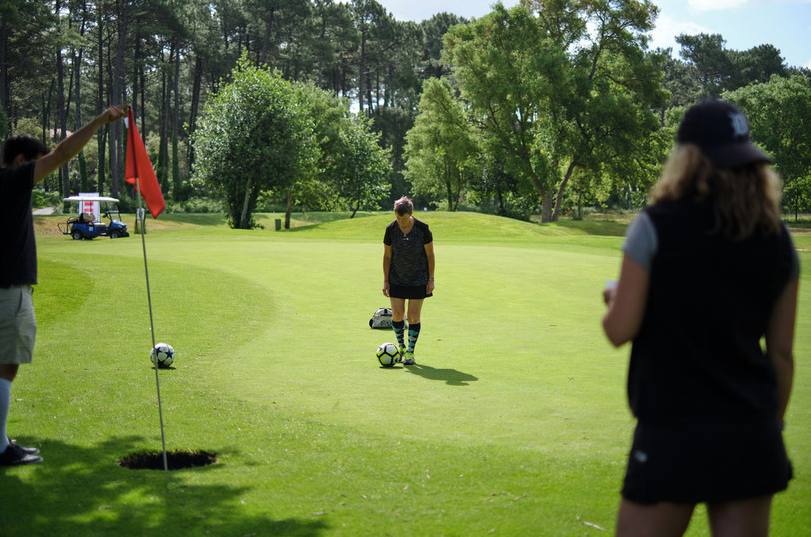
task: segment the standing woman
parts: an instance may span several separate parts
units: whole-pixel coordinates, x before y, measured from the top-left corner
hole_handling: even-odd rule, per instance
[[[617,524],[617,536],[678,536],[687,530],[695,504],[706,503],[712,536],[768,536],[772,495],[787,488],[792,472],[781,435],[793,379],[793,344],[800,265],[789,234],[780,219],[780,181],[769,166],[770,159],[750,143],[748,120],[733,104],[711,99],[689,109],[679,127],[676,144],[663,175],[652,192],[652,202],[629,226],[618,285],[603,292],[608,308],[602,322],[607,337],[616,347],[632,340],[628,382],[629,403],[637,424],[627,466]]]
[[[384,295],[390,298],[392,313],[392,324],[400,349],[400,356],[406,366],[415,364],[414,351],[421,327],[421,311],[424,299],[431,296],[434,289],[434,269],[435,263],[432,234],[427,224],[413,217],[413,201],[404,195],[394,203],[394,210],[396,219],[385,229],[383,266],[384,280],[382,291]],[[405,321],[406,317],[408,321],[408,344],[406,348],[405,340]]]

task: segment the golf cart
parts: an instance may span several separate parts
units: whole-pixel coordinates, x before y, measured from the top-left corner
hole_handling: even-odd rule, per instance
[[[119,199],[88,194],[79,194],[81,195],[66,197],[63,201],[79,203],[78,216],[72,216],[64,223],[57,224],[59,229],[64,235],[71,235],[74,240],[91,239],[101,236],[108,236],[112,239],[129,236],[127,225],[120,220],[120,213],[116,205]],[[100,220],[102,216],[110,221],[105,223]],[[100,213],[102,204],[104,204],[104,212]]]

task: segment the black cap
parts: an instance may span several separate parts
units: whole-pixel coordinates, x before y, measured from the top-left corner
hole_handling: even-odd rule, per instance
[[[748,122],[742,111],[730,103],[715,99],[710,99],[696,105],[687,110],[677,132],[677,143],[695,143],[717,166],[730,168],[756,162],[771,162],[770,158],[751,143],[749,135],[750,130]]]

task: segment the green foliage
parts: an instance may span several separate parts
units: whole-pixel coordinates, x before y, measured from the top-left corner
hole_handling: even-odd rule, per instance
[[[379,146],[379,135],[372,132],[369,122],[363,114],[351,119],[339,133],[340,150],[335,160],[335,181],[338,193],[343,201],[354,213],[360,209],[379,209],[378,201],[390,190],[385,178],[391,171],[389,151]]]
[[[288,191],[314,174],[319,153],[319,148],[314,138],[312,121],[306,113],[306,108],[297,98],[292,84],[282,79],[280,75],[254,65],[244,55],[232,73],[232,81],[219,89],[207,103],[194,140],[197,158],[195,172],[195,179],[212,185],[224,200],[233,228],[252,228],[251,214],[261,190]]]
[[[772,45],[761,45],[742,52],[725,48],[726,42],[720,34],[702,34],[693,35],[681,34],[675,39],[681,46],[680,55],[684,61],[670,60],[667,64],[667,88],[674,92],[674,106],[693,104],[709,97],[718,97],[724,92],[741,88],[753,83],[765,83],[774,75],[785,76],[789,73],[778,50]]]
[[[407,160],[407,177],[414,187],[414,193],[428,196],[433,199],[444,200],[449,211],[456,210],[464,196],[469,183],[481,174],[482,163],[480,158],[481,150],[478,137],[462,103],[454,98],[454,94],[448,80],[431,78],[425,81],[419,108],[420,112],[416,119],[414,127],[408,132],[405,153]]]
[[[656,10],[650,4],[528,0],[518,7],[508,10],[498,3],[490,14],[464,26],[454,26],[445,38],[446,57],[461,88],[461,96],[469,105],[479,127],[484,131],[488,156],[503,163],[506,173],[533,187],[542,202],[542,221],[558,218],[567,184],[575,174],[587,172],[593,180],[620,177],[634,185],[649,183],[654,163],[662,158],[657,154],[641,157],[649,147],[647,140],[661,127],[652,110],[663,108],[667,95],[660,86],[663,56],[644,52],[645,33],[651,29]]]
[[[784,180],[784,201],[788,209],[795,214],[807,210],[811,203],[811,193],[808,187],[811,180],[811,100],[811,84],[807,78],[798,74],[786,79],[775,75],[767,82],[748,86],[732,92],[724,93],[723,97],[737,104],[746,114],[749,119],[752,138],[773,158],[773,164]]]

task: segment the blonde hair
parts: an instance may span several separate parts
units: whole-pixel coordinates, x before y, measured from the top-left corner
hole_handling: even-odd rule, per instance
[[[655,204],[663,202],[680,200],[691,196],[698,200],[709,200],[713,207],[716,223],[710,233],[720,233],[726,238],[733,241],[743,241],[750,237],[758,230],[767,233],[777,233],[780,222],[781,180],[767,162],[757,162],[734,168],[722,168],[717,166],[694,144],[678,144],[671,153],[662,175],[651,193],[651,202]]]

